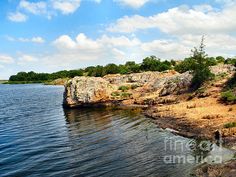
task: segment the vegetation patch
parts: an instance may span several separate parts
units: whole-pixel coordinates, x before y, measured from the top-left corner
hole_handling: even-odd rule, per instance
[[[233,104],[236,103],[236,72],[233,77],[228,80],[224,88],[222,93],[221,94],[221,100],[224,102]]]
[[[236,127],[236,122],[231,122],[224,124],[224,128],[231,128]]]
[[[131,98],[129,97],[133,94],[131,93],[124,92],[122,93],[121,94],[121,98]]]
[[[232,103],[236,103],[236,94],[232,91],[234,90],[227,90],[229,91],[222,92],[221,95],[221,100],[225,102]]]
[[[127,91],[128,89],[129,91],[129,87],[127,86],[121,86],[117,89],[120,90],[123,92]]]

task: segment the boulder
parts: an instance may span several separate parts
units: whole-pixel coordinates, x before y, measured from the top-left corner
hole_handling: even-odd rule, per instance
[[[235,66],[228,64],[217,64],[219,65],[211,66],[210,68],[211,72],[216,75],[223,74],[228,74],[234,72],[236,70]]]
[[[110,96],[114,88],[109,82],[102,78],[98,77],[86,77],[82,76],[84,77],[76,77],[68,81],[69,82],[65,85],[64,102],[64,106],[73,107],[81,106],[91,104],[95,104],[102,103],[106,102],[110,100]]]
[[[161,78],[156,80],[151,87],[152,87],[156,90],[160,90],[159,96],[164,96],[172,94],[178,94],[180,93],[188,90],[191,84],[192,76],[190,73],[191,72],[186,72],[182,74],[177,74],[167,77]]]

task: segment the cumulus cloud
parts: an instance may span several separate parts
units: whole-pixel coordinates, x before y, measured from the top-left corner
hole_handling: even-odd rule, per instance
[[[74,37],[67,35],[58,36],[52,43],[53,50],[44,54],[33,54],[31,55],[23,53],[18,54],[16,62],[20,67],[24,67],[24,70],[34,70],[31,68],[41,68],[40,72],[49,72],[66,69],[71,69],[82,68],[91,65],[104,65],[110,63],[123,63],[128,60],[133,60],[140,63],[146,56],[154,55],[163,59],[181,59],[190,56],[192,47],[200,45],[201,35],[192,35],[192,34],[177,36],[179,37],[168,39],[163,38],[161,39],[155,39],[148,41],[143,41],[135,37],[136,36],[129,38],[123,35],[117,36],[103,35],[95,39],[90,38],[83,33],[81,33]],[[206,49],[209,56],[216,56],[221,55],[225,57],[235,56],[236,47],[236,38],[226,34],[212,34],[210,35],[206,35]],[[0,57],[0,64],[13,62],[11,57],[4,55],[4,57]]]
[[[29,18],[24,14],[28,14],[39,15],[44,16],[50,19],[54,16],[55,16],[59,13],[66,15],[74,13],[80,6],[81,0],[56,0],[36,1],[24,0],[20,0],[20,1],[17,7],[17,12],[13,13],[9,13],[8,18],[10,20],[16,22],[24,22]],[[99,3],[102,1],[100,0],[91,0],[92,2]]]
[[[66,58],[76,58],[82,60],[94,60],[104,58],[102,59],[107,59],[108,57],[117,59],[118,54],[119,56],[124,55],[124,52],[123,52],[117,48],[122,47],[130,47],[139,44],[139,41],[136,39],[130,39],[126,37],[122,36],[118,37],[109,37],[105,35],[95,40],[88,38],[85,34],[81,33],[77,35],[75,39],[72,39],[71,37],[67,35],[63,35],[57,38],[53,43],[53,44],[57,49],[59,53],[63,56],[66,54],[69,56]]]
[[[44,57],[42,57],[47,66],[51,66],[69,68],[79,67],[91,65],[112,63],[123,63],[123,60],[134,56],[132,52],[134,48],[140,46],[140,41],[136,38],[128,38],[124,36],[111,37],[106,35],[102,35],[96,39],[92,39],[88,37],[83,33],[79,33],[76,37],[73,38],[67,35],[60,36],[56,39],[52,43],[56,50],[55,52],[48,55]]]
[[[151,55],[155,55],[158,57],[165,59],[181,59],[190,56],[192,47],[199,45],[201,39],[201,35],[182,35],[178,37],[171,39],[156,39],[149,41],[145,42],[135,37],[131,38],[127,38],[126,36],[111,36],[103,35],[96,39],[92,39],[88,38],[85,34],[81,33],[76,37],[74,39],[67,35],[63,35],[57,38],[53,43],[57,50],[56,55],[50,58],[60,59],[68,61],[72,63],[78,61],[78,62],[85,61],[93,61],[97,62],[102,59],[104,60],[104,64],[108,63],[110,59],[115,62],[123,62],[124,58],[125,60],[132,59],[139,61],[144,57]],[[236,38],[229,35],[217,35],[213,34],[211,35],[206,35],[206,39],[207,51],[210,56],[215,56],[219,55],[228,56],[233,56],[236,49]]]
[[[31,40],[32,42],[37,43],[44,43],[46,41],[41,37],[33,37]]]
[[[116,2],[122,5],[127,6],[134,8],[139,8],[143,6],[145,4],[151,0],[114,0],[114,2]]]
[[[57,10],[61,11],[62,14],[67,14],[74,13],[80,6],[80,2],[82,1],[78,0],[54,0],[50,1],[52,2],[52,7]]]
[[[25,14],[18,12],[12,13],[12,12],[8,14],[8,18],[10,21],[17,22],[25,22],[28,18]]]
[[[110,25],[107,30],[111,32],[130,33],[146,29],[155,28],[165,33],[170,34],[176,35],[189,34],[206,34],[224,32],[231,32],[235,31],[236,25],[236,5],[231,6],[223,8],[222,10],[212,8],[211,6],[199,6],[194,8],[190,8],[186,6],[181,6],[169,9],[168,11],[156,14],[156,15],[146,17],[138,15],[130,16],[131,17],[126,16],[117,20],[115,23]]]
[[[47,11],[47,3],[43,1],[35,2],[30,2],[25,0],[21,0],[19,4],[19,8],[23,9],[31,13],[36,15],[41,14],[45,14]]]

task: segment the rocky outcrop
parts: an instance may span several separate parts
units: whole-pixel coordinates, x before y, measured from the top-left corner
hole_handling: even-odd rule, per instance
[[[100,77],[76,77],[68,81],[65,86],[64,103],[65,106],[73,107],[86,105],[101,104],[106,104],[110,102],[118,102],[128,104],[146,104],[153,103],[160,96],[179,93],[184,90],[188,89],[191,81],[191,74],[189,73],[180,74],[174,71],[170,71],[166,72],[150,72],[136,73],[125,75],[108,75],[102,78]]]
[[[65,86],[64,101],[64,105],[66,106],[73,107],[91,104],[99,103],[103,103],[109,101],[110,99],[111,94],[114,89],[114,86],[112,85],[106,80],[102,78],[96,77],[76,77],[72,79],[68,81],[68,82]]]
[[[114,103],[119,103],[128,105],[135,104],[144,105],[148,105],[167,101],[161,97],[163,97],[170,95],[178,95],[187,91],[191,85],[192,75],[190,72],[188,72],[181,74],[171,70],[170,71],[160,72],[151,72],[135,73],[124,75],[117,74],[109,75],[104,76],[103,78],[99,77],[76,77],[68,81],[65,86],[64,103],[65,106],[73,107],[87,105],[101,104]],[[211,71],[216,75],[228,73],[232,73],[235,69],[235,67],[228,65],[219,65],[211,67]]]
[[[192,75],[191,76],[190,72],[188,72],[181,74],[177,74],[173,76],[162,79],[164,81],[156,81],[153,86],[155,88],[159,88],[160,90],[160,96],[164,96],[172,94],[180,94],[180,93],[188,90],[190,85],[191,85]]]
[[[235,66],[228,64],[221,64],[214,66],[210,67],[211,72],[216,75],[223,74],[229,74],[235,71],[236,67],[235,69]]]

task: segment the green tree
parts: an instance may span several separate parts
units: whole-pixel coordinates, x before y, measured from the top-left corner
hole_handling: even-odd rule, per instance
[[[128,61],[128,63],[127,61],[125,65],[129,73],[135,73],[140,72],[140,65],[135,63],[134,61]]]
[[[193,61],[191,57],[188,58],[185,58],[184,61],[182,61],[174,67],[175,70],[180,73],[183,73],[187,71],[192,71],[194,68],[194,59]]]
[[[193,62],[193,72],[192,87],[196,89],[200,87],[203,83],[211,78],[213,74],[211,72],[209,68],[209,66],[206,51],[205,53],[204,37],[203,35],[199,48],[196,48],[196,47],[192,50],[192,54],[191,59]]]
[[[109,64],[105,66],[105,70],[107,74],[115,74],[119,73],[119,67],[115,64],[111,63],[113,64]]]
[[[225,58],[221,56],[217,56],[216,59],[218,63],[224,63],[225,59]]]

